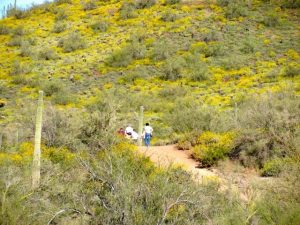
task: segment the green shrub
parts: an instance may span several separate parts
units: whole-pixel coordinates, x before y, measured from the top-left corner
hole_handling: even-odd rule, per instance
[[[160,90],[158,94],[161,97],[169,99],[171,98],[172,99],[176,99],[176,98],[185,96],[187,94],[187,90],[183,87],[179,87],[179,86],[177,87],[166,87]]]
[[[0,25],[0,35],[5,35],[10,33],[10,28],[8,26],[1,24]]]
[[[90,111],[82,124],[84,125],[80,128],[80,133],[78,137],[81,142],[89,147],[90,151],[97,152],[111,147],[118,142],[115,133],[118,127],[119,122],[117,120],[117,113],[118,107],[113,99],[104,99],[94,105],[94,108],[91,112]]]
[[[74,96],[69,93],[68,91],[64,90],[60,90],[59,92],[54,94],[52,97],[53,104],[54,103],[60,105],[68,105],[66,104],[77,102],[75,101],[74,100]]]
[[[243,45],[240,50],[241,52],[247,54],[254,53],[257,49],[256,45],[257,46],[256,40],[252,38],[247,38],[243,41]]]
[[[23,38],[19,36],[15,36],[17,37],[13,37],[7,44],[9,46],[21,46],[23,41]]]
[[[60,39],[58,43],[58,47],[64,48],[63,49],[63,51],[66,52],[71,52],[75,51],[79,49],[83,49],[86,47],[86,43],[83,38],[80,34],[81,33],[76,32],[72,32],[66,37]]]
[[[178,142],[176,146],[178,150],[190,150],[192,149],[192,145],[191,142],[190,142],[187,140],[182,140]]]
[[[50,80],[43,83],[42,89],[44,92],[46,97],[47,96],[51,96],[55,94],[56,93],[57,93],[64,88],[62,82],[60,80],[54,79],[56,80]]]
[[[204,131],[211,130],[213,122],[216,121],[219,113],[213,108],[205,105],[199,105],[191,102],[187,102],[177,101],[174,108],[171,112],[164,115],[164,119],[169,126],[176,132],[181,133],[189,133],[193,131],[197,133]]]
[[[167,59],[162,66],[162,73],[160,77],[161,78],[165,80],[176,80],[182,78],[182,68],[185,62],[184,61],[181,57],[173,57]]]
[[[225,10],[225,16],[230,19],[235,18],[241,17],[242,16],[246,16],[248,15],[248,11],[247,7],[243,2],[241,3],[238,1],[230,1],[230,2],[227,6]]]
[[[67,26],[67,24],[63,22],[56,22],[53,27],[52,31],[55,33],[60,33],[66,30]]]
[[[95,2],[96,1],[88,1],[87,3],[86,1],[83,5],[83,10],[85,11],[92,10],[97,8],[97,6]]]
[[[300,1],[298,0],[280,0],[280,3],[283,8],[300,8]]]
[[[12,17],[12,16],[16,18],[17,19],[22,19],[28,17],[30,13],[29,12],[31,11],[27,11],[27,10],[11,8],[12,9],[10,9],[6,12],[7,16],[8,17]]]
[[[270,27],[274,27],[278,25],[279,25],[280,21],[280,17],[277,13],[273,11],[268,11],[270,12],[266,13],[266,15],[263,20],[263,24],[266,26]]]
[[[14,29],[13,29],[12,33],[13,37],[15,37],[22,36],[26,34],[26,32],[24,28],[24,26],[20,25],[18,26]]]
[[[72,4],[72,0],[55,0],[55,2],[57,5],[66,4]]]
[[[242,129],[236,141],[236,146],[231,153],[232,157],[240,158],[240,161],[247,166],[255,166],[261,168],[269,160],[275,157],[293,157],[297,152],[298,141],[297,136],[299,129],[297,126],[300,116],[299,112],[300,102],[298,98],[288,93],[281,93],[277,94],[261,95],[244,102],[239,109],[239,125]]]
[[[55,19],[56,22],[64,20],[68,18],[68,16],[65,11],[65,10],[60,8],[54,13],[56,14]]]
[[[48,48],[47,47],[42,49],[38,52],[38,59],[49,60],[54,60],[58,58],[58,56],[54,49]]]
[[[22,63],[20,61],[16,60],[13,63],[12,68],[10,74],[13,75],[19,75],[26,74],[30,73],[32,69],[30,67],[28,64]]]
[[[127,66],[133,61],[133,57],[131,49],[129,47],[125,47],[125,48],[114,51],[107,59],[106,62],[109,66],[114,67],[123,67]]]
[[[278,176],[283,169],[286,162],[283,160],[279,158],[275,158],[275,159],[268,160],[263,166],[263,169],[262,167],[261,172],[262,176]]]
[[[125,19],[134,18],[136,15],[135,11],[136,9],[135,4],[132,2],[130,2],[124,1],[119,11],[120,17],[121,19]]]
[[[173,22],[180,17],[178,15],[173,13],[170,11],[166,11],[162,14],[161,19],[162,21],[167,22]]]
[[[221,41],[222,39],[222,35],[219,31],[212,29],[214,30],[211,30],[207,33],[202,34],[202,39],[204,42],[208,42]]]
[[[197,144],[193,149],[193,156],[198,160],[201,162],[201,166],[205,167],[214,165],[217,161],[225,158],[233,147],[233,143],[234,135],[231,133],[218,134],[214,133],[208,131],[201,134],[198,138]]]
[[[136,0],[135,2],[135,6],[137,9],[141,9],[148,8],[156,4],[156,0]]]
[[[188,55],[185,60],[186,60],[186,64],[185,77],[191,80],[192,81],[202,81],[210,79],[211,75],[207,65],[199,60],[200,56],[200,55],[196,53],[194,54]]]
[[[288,64],[286,67],[285,65],[284,72],[284,76],[291,77],[295,77],[300,75],[300,68],[299,64],[295,64],[292,63]]]
[[[105,32],[107,31],[109,27],[109,23],[106,21],[100,21],[93,23],[91,26],[91,27],[94,31],[98,31]]]
[[[228,6],[231,1],[232,0],[218,0],[216,1],[218,5],[223,7]]]
[[[141,42],[139,42],[136,40],[130,40],[128,44],[121,49],[119,49],[115,51],[107,58],[106,62],[109,66],[116,67],[125,67],[129,65],[134,59],[141,59],[145,57],[146,49],[145,45]]]
[[[33,55],[32,45],[27,41],[21,41],[20,51],[20,55],[23,57],[32,57]]]
[[[166,0],[163,2],[167,5],[171,5],[181,3],[181,0]]]
[[[176,51],[176,46],[170,40],[166,39],[164,39],[154,42],[153,47],[153,49],[151,53],[151,58],[158,61],[160,60],[164,60],[171,57]]]
[[[211,76],[211,73],[208,68],[206,64],[202,63],[199,63],[193,68],[194,69],[189,71],[189,75],[188,78],[192,81],[202,81],[209,80]]]

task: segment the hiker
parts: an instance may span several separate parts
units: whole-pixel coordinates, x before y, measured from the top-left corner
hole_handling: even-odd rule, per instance
[[[117,132],[119,136],[123,136],[121,137],[125,136],[125,130],[121,127]]]
[[[125,132],[126,138],[131,138],[132,133],[133,131],[133,129],[130,124],[126,127]]]
[[[135,141],[137,141],[139,137],[138,133],[133,130],[131,134],[131,139]]]
[[[148,124],[150,123],[146,123],[144,129],[143,133],[144,137],[145,146],[149,147],[150,145],[150,140],[152,136],[153,128]]]

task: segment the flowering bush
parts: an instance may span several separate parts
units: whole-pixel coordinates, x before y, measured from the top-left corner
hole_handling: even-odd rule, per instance
[[[219,134],[208,131],[203,133],[198,137],[197,144],[193,149],[193,156],[197,159],[201,161],[202,166],[210,166],[214,164],[219,160],[222,159],[229,153],[233,146],[234,135],[235,134],[230,132],[224,133]]]

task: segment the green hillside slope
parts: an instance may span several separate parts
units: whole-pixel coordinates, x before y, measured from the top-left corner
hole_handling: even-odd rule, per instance
[[[8,12],[10,16],[0,21],[0,224],[201,224],[299,224],[300,156],[300,41],[300,0],[199,0],[191,1],[169,0],[102,1],[94,0],[57,0],[25,11],[16,9]],[[163,169],[156,166],[147,157],[138,155],[134,145],[115,133],[130,122],[137,131],[139,106],[145,106],[144,122],[149,122],[154,129],[151,145],[177,144],[179,150],[189,150],[202,167],[214,167],[226,181],[226,186],[216,177],[202,179],[202,183],[196,182],[189,173],[175,166]],[[39,90],[44,90],[44,107],[43,111],[41,181],[40,187],[34,190],[30,187],[36,105]],[[258,183],[250,184],[242,173],[251,169],[257,176]],[[241,184],[231,180],[231,176],[240,178]],[[228,165],[220,162],[228,158]],[[225,175],[229,167],[231,175]],[[258,178],[259,174],[270,178]]]

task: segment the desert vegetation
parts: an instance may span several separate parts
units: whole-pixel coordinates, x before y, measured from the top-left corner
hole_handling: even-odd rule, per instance
[[[56,0],[52,3],[44,3],[27,10],[11,9],[0,24],[0,224],[222,224],[298,224],[300,220],[300,183],[299,172],[300,138],[299,131],[300,111],[299,0],[187,1],[168,0],[164,1],[145,0],[133,1]],[[221,180],[208,178],[207,182],[199,183],[185,170],[175,165],[168,168],[157,167],[148,158],[138,154],[135,145],[117,136],[116,131],[130,122],[137,129],[139,106],[145,107],[144,120],[150,122],[154,129],[152,145],[176,144],[180,150],[189,151],[200,166],[225,171],[225,162],[230,162],[245,171],[254,171],[258,176],[267,177],[254,184],[250,184],[243,199],[230,183],[225,190]],[[41,154],[41,182],[39,187],[32,191],[31,180],[35,117],[39,90],[44,90],[44,103]]]

